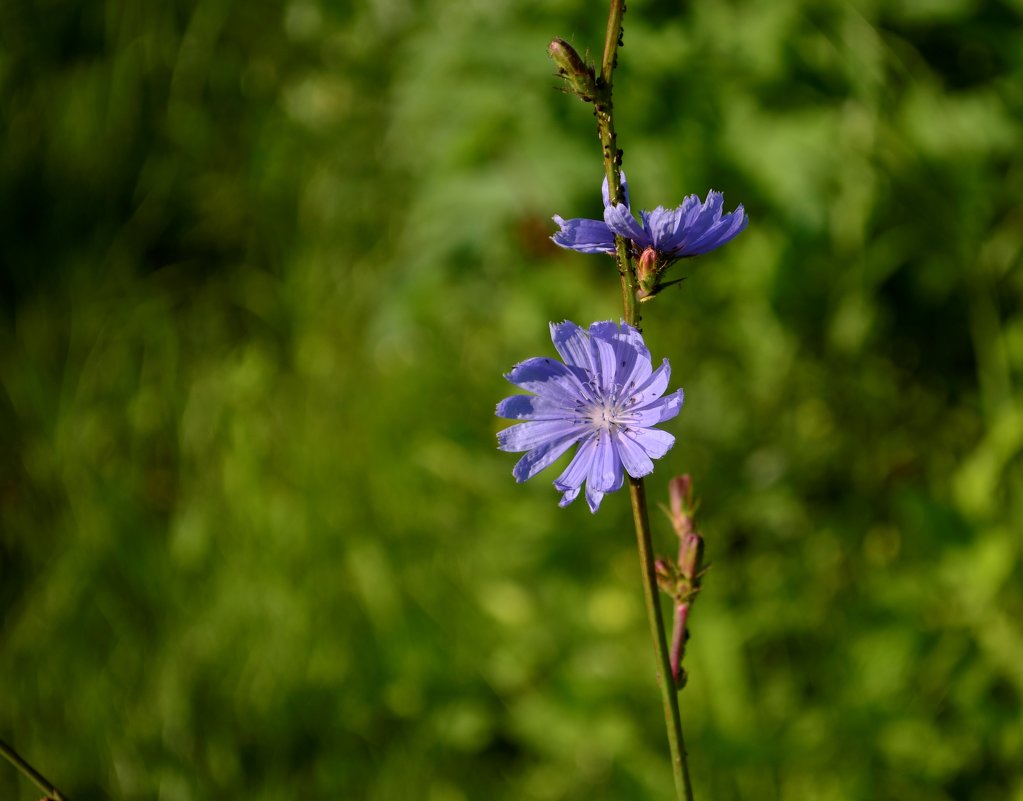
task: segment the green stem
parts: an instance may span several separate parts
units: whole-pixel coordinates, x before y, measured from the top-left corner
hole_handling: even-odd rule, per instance
[[[618,149],[613,117],[613,72],[617,62],[617,50],[622,31],[621,22],[625,9],[624,0],[612,0],[609,14],[607,31],[600,75],[597,81],[597,95],[594,99],[595,113],[611,203],[616,204],[624,201],[621,185],[621,168],[622,152]],[[617,259],[626,321],[638,329],[640,317],[636,297],[636,278],[628,243],[623,237],[616,236]]]
[[[629,478],[630,494],[643,579],[644,596],[657,662],[657,679],[663,701],[667,732],[678,801],[694,801],[686,756],[676,688],[671,678],[671,665],[659,597],[651,533],[643,479]],[[620,175],[622,153],[618,149],[614,127],[612,98],[613,72],[617,62],[617,50],[622,34],[622,20],[625,9],[624,0],[611,0],[602,64],[595,107],[598,129],[611,203],[623,202]],[[622,292],[625,322],[640,330],[641,319],[636,294],[636,277],[628,242],[622,236],[616,236],[617,260]]]
[[[27,778],[46,794],[46,796],[54,801],[67,801],[66,797],[50,782],[37,771],[27,762],[11,747],[0,739],[0,754],[10,762]]]

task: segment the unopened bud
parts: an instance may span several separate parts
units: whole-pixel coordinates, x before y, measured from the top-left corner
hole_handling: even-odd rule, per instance
[[[587,102],[591,102],[597,95],[595,76],[593,67],[587,64],[572,47],[564,39],[554,38],[548,48],[548,53],[557,66],[559,75],[565,79],[571,92]]]
[[[677,593],[678,577],[678,571],[676,566],[663,559],[659,558],[655,560],[655,572],[658,585],[661,590],[670,596],[674,597]]]
[[[657,278],[658,256],[657,251],[652,248],[646,248],[641,254],[637,262],[636,273],[641,297],[652,296],[656,286]]]
[[[689,531],[682,537],[679,554],[679,572],[694,588],[698,588],[698,579],[702,569],[704,542],[700,534],[694,531]]]
[[[671,479],[669,483],[669,496],[672,522],[679,536],[683,537],[686,532],[692,531],[693,526],[692,517],[695,513],[695,508],[693,500],[693,484],[690,474],[685,474]]]

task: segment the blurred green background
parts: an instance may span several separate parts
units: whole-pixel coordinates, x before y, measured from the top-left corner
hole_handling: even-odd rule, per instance
[[[550,472],[520,486],[509,475],[516,457],[495,451],[493,405],[510,391],[501,374],[522,358],[553,354],[546,323],[617,318],[621,306],[611,260],[556,250],[549,216],[598,216],[601,167],[590,109],[559,91],[544,49],[554,35],[595,52],[603,43],[604,3],[429,0],[178,0],[158,3],[4,0],[0,15],[0,732],[75,801],[95,799],[640,800],[673,797],[626,494],[611,495],[594,517],[581,501],[561,511]],[[755,0],[678,3],[632,0],[616,84],[618,127],[635,207],[650,208],[714,187],[750,212],[751,225],[731,246],[674,269],[690,278],[646,309],[647,342],[688,392],[674,446],[648,484],[656,500],[674,473],[695,475],[712,569],[696,609],[682,709],[699,800],[1023,799],[1023,4],[1018,0]],[[29,801],[40,793],[0,763],[0,798]],[[660,551],[674,549],[668,523],[654,513]]]

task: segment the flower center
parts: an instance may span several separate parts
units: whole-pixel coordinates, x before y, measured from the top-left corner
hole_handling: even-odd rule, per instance
[[[592,407],[589,414],[589,419],[592,426],[596,429],[605,431],[609,431],[614,423],[614,410],[602,405]]]
[[[595,431],[610,432],[620,430],[624,425],[624,418],[628,404],[620,401],[617,391],[613,391],[609,394],[599,393],[582,412],[586,421],[590,424]]]

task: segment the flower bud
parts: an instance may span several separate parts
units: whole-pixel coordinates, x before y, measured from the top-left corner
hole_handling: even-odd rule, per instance
[[[591,102],[597,94],[594,70],[592,66],[588,65],[571,46],[564,39],[554,38],[548,48],[548,53],[557,66],[559,75],[566,80],[570,92],[576,95],[586,102]]]
[[[641,297],[652,296],[656,286],[657,278],[658,256],[657,251],[652,248],[646,248],[641,254],[637,262],[636,273]]]
[[[670,596],[674,597],[677,593],[678,583],[678,570],[676,566],[663,559],[659,558],[655,560],[655,573],[658,585],[661,590]]]
[[[682,538],[679,554],[679,571],[684,579],[688,581],[692,590],[699,590],[699,579],[702,567],[704,544],[702,536],[694,531],[689,531]]]
[[[690,474],[685,474],[671,479],[669,483],[669,496],[672,522],[679,536],[682,537],[693,529],[692,517],[695,513],[695,507],[693,499],[693,484]]]

